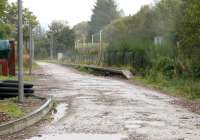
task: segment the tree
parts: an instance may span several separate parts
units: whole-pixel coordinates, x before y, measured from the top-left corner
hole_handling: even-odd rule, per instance
[[[193,75],[200,77],[200,33],[200,11],[200,1],[198,0],[183,0],[183,4],[181,8],[182,10],[182,14],[181,12],[182,17],[177,20],[178,25],[177,23],[178,36],[180,43],[180,47],[182,55],[183,61],[184,59],[185,66],[190,72],[193,71]]]
[[[1,21],[2,17],[5,13],[6,6],[7,4],[7,0],[0,0],[0,19]]]
[[[34,36],[35,52],[35,57],[36,59],[40,59],[49,58],[50,54],[50,44],[49,40],[47,36],[47,32],[42,28],[40,24],[34,29]]]
[[[88,22],[82,22],[78,24],[73,27],[74,33],[75,31],[76,39],[77,40],[83,40],[84,39],[85,40],[87,36],[88,38],[89,32],[89,26]]]
[[[5,8],[3,10],[1,9],[3,11],[3,15],[0,18],[0,30],[1,38],[14,39],[18,38],[17,37],[17,16],[18,10],[17,3],[12,3],[10,4],[6,3],[6,0],[0,0],[3,2],[5,2]],[[24,24],[26,20],[28,22],[32,25],[32,28],[36,27],[36,26],[38,23],[37,18],[29,9],[25,8],[23,9],[24,19],[23,17],[24,21],[23,20]],[[29,37],[28,28],[26,25],[24,28],[24,39],[26,44],[27,44]],[[0,6],[2,4],[0,1]],[[3,7],[2,5],[1,7]],[[0,13],[2,13],[1,11]]]
[[[89,23],[90,27],[90,33],[93,34],[99,32],[104,27],[109,24],[115,19],[119,18],[120,16],[121,11],[118,11],[117,6],[114,0],[97,0],[96,4],[94,8],[92,17],[91,18],[91,22]]]
[[[56,53],[60,51],[60,52],[64,52],[68,50],[71,50],[72,49],[74,45],[75,35],[73,30],[69,28],[69,25],[68,27],[67,22],[59,21],[54,21],[49,25],[49,29],[50,29],[48,33],[47,32],[49,40],[53,39],[54,45],[54,53]]]

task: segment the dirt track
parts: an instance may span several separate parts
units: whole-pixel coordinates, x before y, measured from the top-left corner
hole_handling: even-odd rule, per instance
[[[43,73],[41,73],[39,90],[44,91],[41,93],[54,96],[58,103],[56,112],[52,115],[53,119],[52,121],[45,121],[22,132],[9,137],[11,139],[51,140],[97,140],[200,140],[200,115],[195,114],[177,105],[173,105],[171,104],[175,99],[166,95],[153,91],[144,88],[139,86],[133,85],[127,82],[110,78],[98,77],[86,74],[82,74],[70,68],[68,68],[54,64],[43,63],[39,63],[43,69]],[[47,90],[43,87],[48,87],[48,90]]]

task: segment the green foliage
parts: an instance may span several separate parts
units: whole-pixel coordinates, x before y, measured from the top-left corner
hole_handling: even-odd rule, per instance
[[[94,8],[92,17],[91,18],[91,22],[89,23],[90,27],[90,33],[93,34],[97,33],[98,32],[102,29],[107,25],[111,23],[111,21],[120,17],[120,13],[117,9],[117,6],[114,0],[97,0],[96,4]]]
[[[7,3],[7,0],[1,0],[0,3],[0,25],[1,23],[0,30],[0,38],[3,39],[13,39],[17,40],[17,15],[18,11],[17,8],[17,3],[10,3],[12,4]],[[29,9],[25,8],[24,10],[23,8],[24,18],[24,24],[26,20],[27,21],[32,25],[32,29],[33,28],[38,24],[37,18]],[[28,27],[25,27],[24,30],[24,38],[25,42],[27,42],[29,37],[28,31]]]
[[[83,40],[84,39],[85,41],[89,34],[89,23],[87,22],[82,22],[78,24],[73,27],[74,33],[75,31],[76,39],[77,40]]]
[[[12,117],[17,118],[23,117],[25,114],[19,106],[15,103],[15,99],[10,99],[6,100],[0,101],[0,112],[4,112],[8,114]]]
[[[176,64],[174,60],[175,59],[172,59],[168,57],[162,57],[158,59],[155,65],[155,71],[161,72],[162,74],[168,78],[173,78],[175,76],[176,72],[175,68],[177,67],[175,66]]]
[[[153,87],[160,90],[164,91],[174,96],[178,96],[187,98],[193,100],[199,100],[200,98],[200,81],[195,81],[191,79],[179,78],[170,79],[166,79],[163,75],[157,72],[156,74],[155,71],[154,71],[143,77],[139,76],[135,77],[135,81],[139,82],[140,84],[144,84],[150,86],[148,87]]]
[[[0,20],[5,13],[6,6],[7,4],[7,0],[0,0]]]
[[[50,31],[48,33],[49,40],[53,39],[54,47],[54,53],[62,52],[66,52],[67,50],[71,50],[74,46],[75,34],[73,30],[69,28],[69,27],[66,22],[58,21],[53,21],[50,26],[49,24]]]
[[[180,18],[177,22],[177,27],[178,35],[180,43],[180,59],[181,57],[183,67],[187,70],[190,76],[198,76],[199,79],[199,75],[200,55],[200,45],[199,47],[200,41],[200,29],[199,31],[200,25],[200,1],[198,0],[183,0],[182,11],[182,18]]]
[[[156,6],[145,6],[135,15],[119,19],[114,21],[109,25],[104,28],[104,39],[110,44],[106,51],[107,58],[105,62],[110,65],[119,66],[124,65],[130,67],[134,73],[143,75],[138,80],[150,85],[176,95],[186,97],[190,99],[200,99],[200,84],[199,80],[200,76],[200,33],[198,29],[200,28],[200,0],[161,0],[154,5]],[[161,45],[154,45],[153,40],[155,36],[161,36],[165,39]],[[178,40],[181,43],[177,43]]]
[[[13,35],[13,30],[15,30],[15,27],[13,25],[9,24],[0,24],[0,39],[12,39],[11,35],[12,37]]]

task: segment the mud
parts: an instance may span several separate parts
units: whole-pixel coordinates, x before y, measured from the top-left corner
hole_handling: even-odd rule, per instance
[[[200,115],[191,112],[179,105],[170,103],[177,99],[160,93],[156,91],[149,90],[139,86],[126,82],[115,79],[102,77],[98,77],[86,74],[82,74],[70,68],[68,68],[54,64],[43,63],[39,63],[44,71],[40,71],[40,76],[41,80],[39,81],[38,90],[42,90],[43,96],[51,95],[54,96],[57,101],[57,112],[50,116],[54,118],[47,121],[42,121],[34,126],[12,136],[6,139],[47,140],[61,139],[80,140],[136,140],[200,140]],[[46,87],[49,89],[45,91]]]

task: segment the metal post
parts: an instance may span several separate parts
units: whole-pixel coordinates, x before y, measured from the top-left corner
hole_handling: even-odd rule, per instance
[[[102,52],[102,29],[99,33],[100,36],[99,41],[99,59],[98,66],[101,62]]]
[[[29,24],[29,46],[30,56],[29,69],[29,75],[32,75],[32,71],[33,59],[33,47],[32,44],[33,46],[32,41],[33,41],[32,36],[32,27],[30,22]]]
[[[86,46],[85,41],[85,36],[83,36],[83,45],[81,46],[85,47]]]
[[[77,43],[77,47],[79,50],[79,44],[80,40],[78,40]]]
[[[102,29],[100,32],[100,45],[102,42]]]
[[[35,59],[34,61],[35,57],[35,47],[34,36],[32,39],[32,61],[34,64]]]
[[[54,45],[53,38],[53,34],[51,34],[51,46],[50,50],[51,60],[53,60],[53,43]]]
[[[24,100],[24,76],[23,61],[23,17],[22,4],[22,0],[18,0],[18,66],[19,70],[18,75],[19,88],[18,86],[19,90],[18,88],[19,98],[19,102],[22,102],[23,104]]]
[[[92,47],[94,44],[94,35],[92,35]]]
[[[76,49],[77,48],[76,43],[76,41],[74,41],[74,46],[75,44],[74,49]]]

